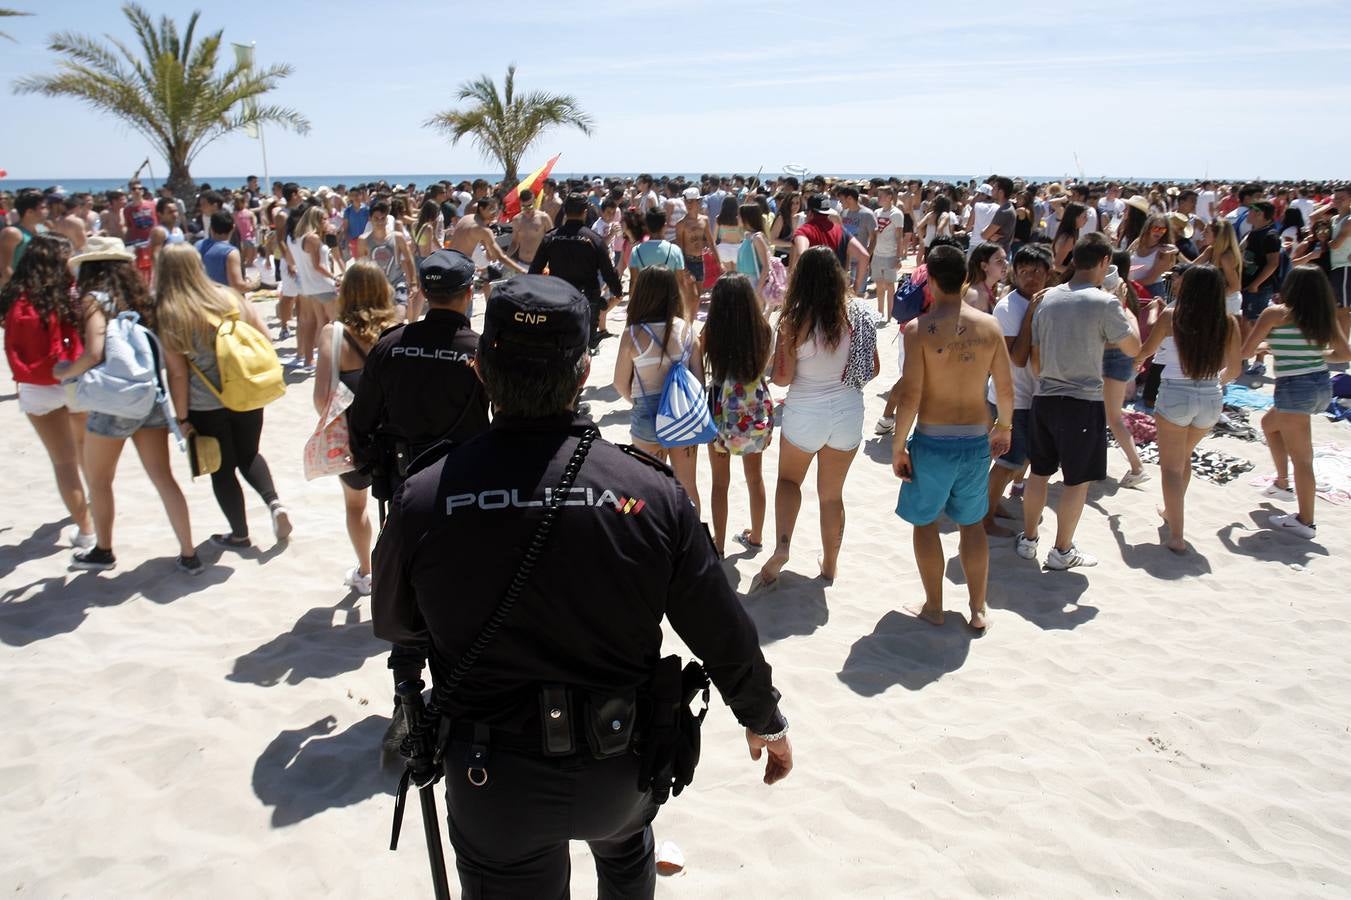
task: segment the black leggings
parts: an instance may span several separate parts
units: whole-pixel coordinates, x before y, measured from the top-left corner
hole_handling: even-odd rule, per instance
[[[236,468],[269,506],[278,499],[268,464],[258,451],[263,419],[263,409],[244,412],[218,409],[205,411],[191,410],[188,417],[193,428],[200,434],[216,438],[220,444],[221,466],[211,477],[213,490],[219,506],[227,518],[234,538],[245,538],[249,534],[242,489],[235,475]]]

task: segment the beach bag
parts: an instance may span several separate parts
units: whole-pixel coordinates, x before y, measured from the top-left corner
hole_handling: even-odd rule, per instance
[[[344,326],[339,322],[333,322],[331,375],[328,400],[314,432],[305,443],[303,461],[306,480],[353,471],[356,467],[351,450],[346,411],[355,398],[353,393],[338,377]]]
[[[874,365],[877,347],[877,321],[867,305],[856,300],[851,302],[848,309],[851,332],[851,342],[844,372],[842,376],[842,382],[860,390],[875,376]]]
[[[31,303],[26,294],[21,294],[6,313],[4,347],[9,366],[15,382],[39,385],[54,385],[60,383],[51,373],[56,362],[76,359],[83,353],[83,347],[80,332],[76,326],[62,320],[54,309],[44,320]]]
[[[223,318],[207,317],[215,330],[215,351],[221,383],[218,389],[190,359],[189,364],[197,376],[227,409],[242,412],[262,408],[286,393],[281,365],[269,339],[240,318],[237,308]]]
[[[163,353],[154,334],[139,323],[139,312],[123,311],[108,320],[105,333],[103,361],[80,376],[75,388],[75,401],[79,408],[126,419],[141,420],[147,417],[157,402],[163,403],[167,397],[167,376],[162,367]]]
[[[768,260],[769,274],[762,292],[767,306],[771,308],[776,308],[781,305],[786,295],[788,279],[787,271],[782,261],[771,252]]]
[[[656,415],[655,428],[658,441],[665,449],[710,443],[717,435],[717,429],[710,412],[704,387],[688,368],[688,361],[693,345],[692,338],[687,341],[679,359],[673,361],[665,380]],[[658,340],[649,326],[643,326],[653,341]]]
[[[927,269],[922,267],[911,274],[904,276],[894,298],[891,312],[892,318],[902,325],[918,317],[923,311],[926,299]]]

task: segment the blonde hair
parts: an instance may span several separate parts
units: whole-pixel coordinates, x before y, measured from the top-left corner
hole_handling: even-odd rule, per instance
[[[197,339],[215,330],[208,317],[222,318],[238,311],[242,299],[233,290],[209,280],[200,255],[190,243],[164,245],[158,254],[155,275],[157,290],[157,313],[158,335],[169,352],[185,354],[193,352]]]
[[[393,291],[382,269],[371,260],[363,259],[351,264],[343,275],[338,294],[338,320],[360,340],[366,343],[373,343],[385,329],[394,324],[397,316],[393,302]]]
[[[297,223],[292,236],[298,242],[311,233],[317,233],[322,240],[325,231],[327,215],[322,205],[308,207]]]
[[[1230,255],[1229,265],[1237,264],[1241,266],[1242,256],[1237,235],[1232,222],[1223,218],[1217,218],[1210,225],[1214,236],[1211,246],[1211,260],[1218,266],[1222,266],[1222,261],[1226,254]]]

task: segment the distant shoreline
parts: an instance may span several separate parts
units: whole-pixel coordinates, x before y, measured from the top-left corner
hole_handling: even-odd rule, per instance
[[[483,178],[492,183],[501,179],[500,173],[406,173],[402,174],[362,174],[297,176],[293,175],[270,175],[272,181],[293,181],[310,191],[325,186],[347,185],[384,181],[392,185],[412,183],[421,186],[440,180],[455,182]],[[127,185],[128,177],[105,177],[101,178],[0,178],[0,191],[14,192],[26,188],[45,189],[59,185],[68,193],[99,192]],[[973,175],[947,175],[912,173],[853,173],[809,172],[837,179],[856,180],[878,177],[961,183],[989,177],[989,173]],[[1195,183],[1207,179],[1218,182],[1239,183],[1249,179],[1221,178],[1217,176],[1179,177],[1087,175],[1080,177],[1097,182],[1109,180],[1136,183],[1157,181],[1175,184]],[[235,188],[243,185],[249,174],[257,174],[261,184],[262,174],[252,172],[240,175],[195,175],[196,183]],[[553,177],[560,181],[575,178],[607,177],[632,178],[640,172],[568,171],[555,170]],[[1073,174],[1015,176],[1031,183],[1042,184],[1076,179]],[[702,171],[689,172],[650,172],[657,177],[683,177],[697,182]],[[753,176],[755,171],[720,170],[715,174]],[[164,180],[142,175],[141,182],[156,187]],[[762,177],[781,177],[783,173],[766,171]],[[1295,183],[1299,180],[1274,179],[1279,182]]]

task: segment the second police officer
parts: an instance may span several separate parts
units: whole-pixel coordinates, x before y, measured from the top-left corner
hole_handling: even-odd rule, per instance
[[[661,658],[663,617],[698,658],[745,731],[753,760],[767,752],[764,782],[774,784],[793,768],[787,726],[754,626],[737,600],[693,505],[669,469],[654,460],[603,441],[592,421],[576,413],[576,401],[589,372],[590,303],[575,287],[550,276],[524,275],[495,290],[487,306],[477,366],[495,410],[492,427],[410,477],[396,496],[376,550],[373,614],[376,635],[399,644],[427,643],[444,730],[450,837],[465,897],[566,897],[570,871],[568,840],[587,840],[595,859],[602,898],[652,898],[656,883],[652,823],[664,794],[652,774],[651,753],[663,747],[662,692],[654,676],[676,657]]]
[[[423,319],[389,328],[369,351],[356,395],[348,411],[352,451],[359,467],[372,474],[372,493],[383,505],[407,476],[415,459],[444,442],[459,443],[488,429],[488,400],[473,367],[478,339],[467,318],[475,269],[472,259],[457,251],[437,250],[419,262],[419,279],[428,309]],[[426,658],[426,647],[413,643],[395,642],[388,661],[395,684],[419,678]],[[393,719],[384,741],[385,750],[395,752],[406,727],[396,695]]]

